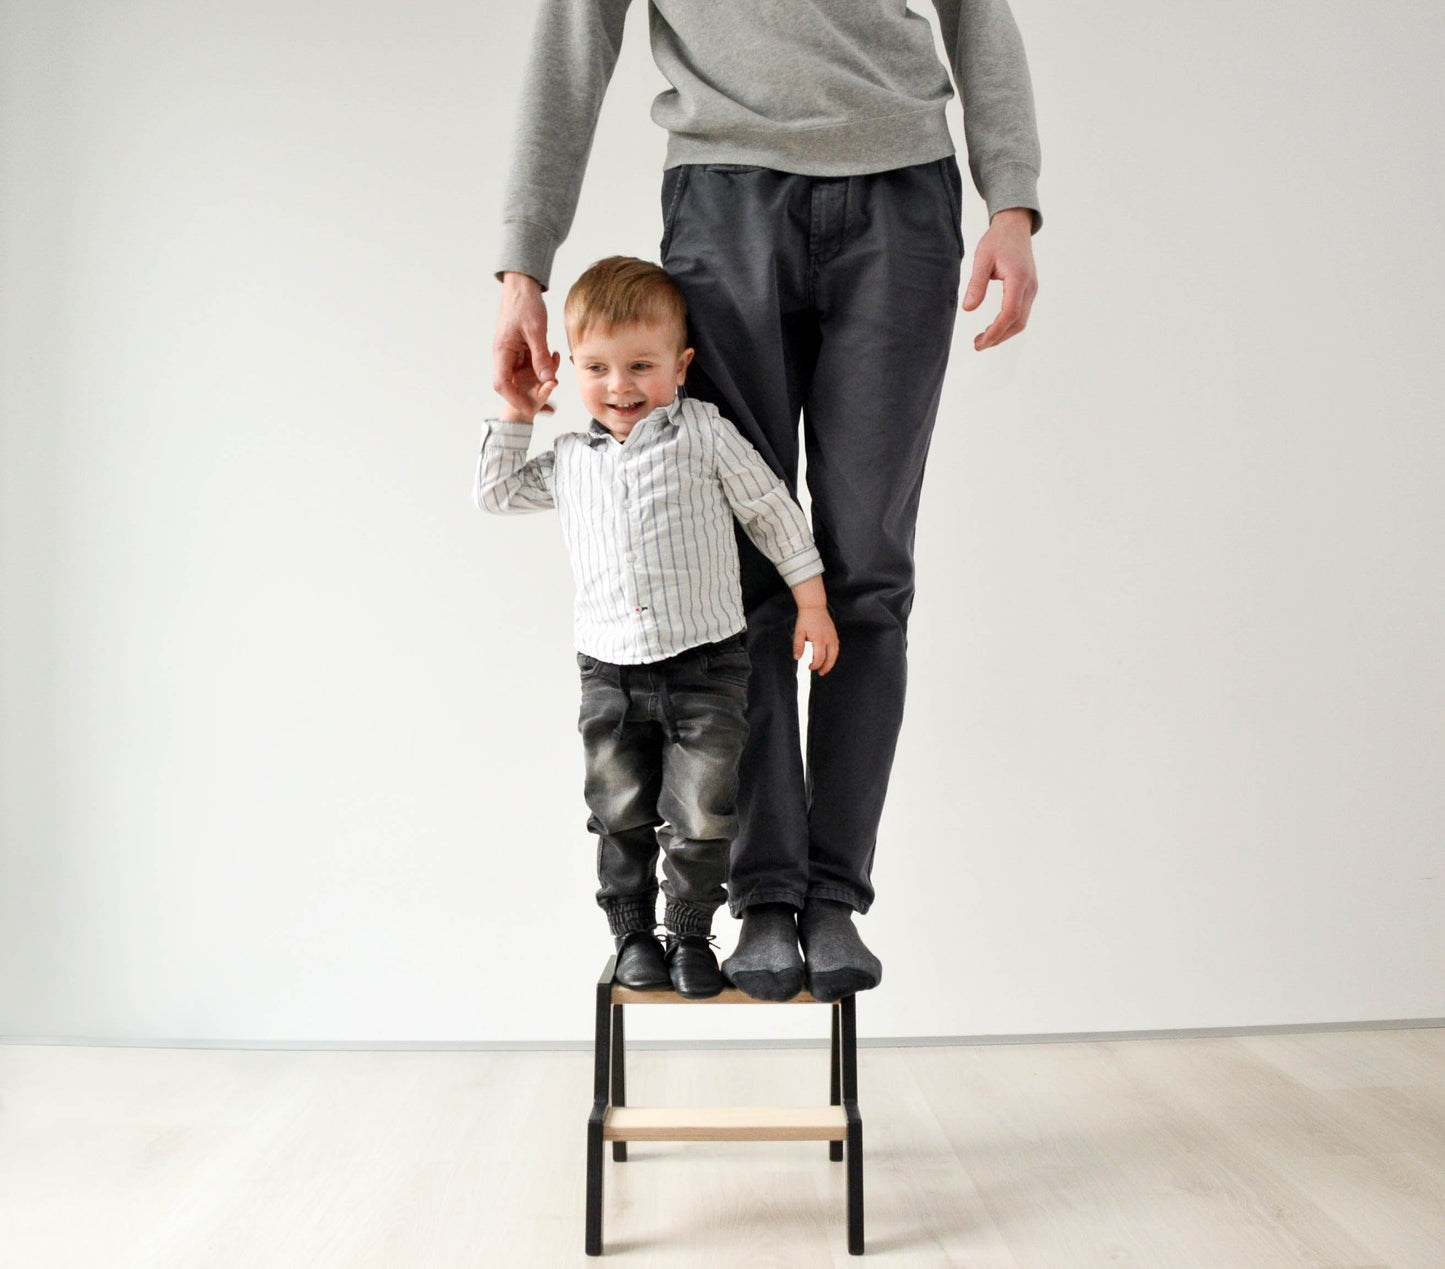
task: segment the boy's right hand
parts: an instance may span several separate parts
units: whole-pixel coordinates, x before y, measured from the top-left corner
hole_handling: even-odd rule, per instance
[[[557,384],[556,375],[560,362],[560,352],[552,353],[547,348],[547,315],[540,284],[528,275],[508,271],[503,278],[503,291],[493,346],[494,362],[494,390],[517,412],[551,412],[554,408],[546,403],[546,395]]]

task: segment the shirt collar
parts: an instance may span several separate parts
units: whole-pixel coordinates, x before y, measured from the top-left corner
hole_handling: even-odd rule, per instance
[[[634,425],[633,432],[649,421],[656,421],[659,425],[666,424],[678,425],[678,416],[685,398],[683,390],[679,388],[672,402],[665,406],[659,407],[640,420]],[[615,439],[604,425],[593,418],[587,434],[589,444],[601,443]]]

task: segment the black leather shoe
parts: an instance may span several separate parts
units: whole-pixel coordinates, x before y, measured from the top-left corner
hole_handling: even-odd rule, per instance
[[[726,985],[707,935],[676,934],[668,932],[665,958],[673,989],[681,995],[691,998],[707,998],[719,995]]]
[[[614,973],[614,981],[623,986],[637,990],[664,990],[673,985],[662,945],[649,931],[634,931],[617,938],[618,953]]]

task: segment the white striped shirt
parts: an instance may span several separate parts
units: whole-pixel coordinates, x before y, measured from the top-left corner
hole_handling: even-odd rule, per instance
[[[527,460],[533,424],[489,419],[484,425],[474,491],[477,506],[492,513],[519,513],[558,508],[576,585],[575,640],[578,651],[617,664],[638,664],[662,659],[695,646],[726,638],[745,628],[734,517],[790,587],[824,571],[804,514],[778,476],[715,406],[678,395],[670,405],[651,411],[621,443],[594,419],[589,432],[558,435],[554,449]]]

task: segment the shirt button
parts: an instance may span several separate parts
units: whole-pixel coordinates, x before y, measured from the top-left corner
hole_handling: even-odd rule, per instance
[[[624,509],[631,508],[632,504],[631,499],[624,499],[622,503]]]
[[[626,554],[625,558],[627,562],[635,562],[636,558],[636,552],[630,552]]]

